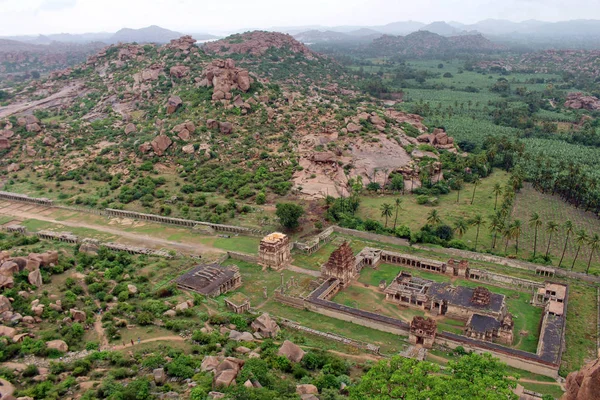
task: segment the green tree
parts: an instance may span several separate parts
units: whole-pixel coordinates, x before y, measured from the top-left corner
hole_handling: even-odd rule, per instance
[[[392,216],[393,205],[392,207],[392,205],[388,203],[385,203],[381,205],[381,216],[384,217],[385,217],[385,228],[387,228],[387,226],[388,218]]]
[[[299,225],[299,219],[304,213],[303,208],[299,205],[292,203],[276,203],[276,214],[280,221],[283,226],[288,229],[296,229]]]
[[[394,225],[394,229],[395,231],[396,227],[398,215],[399,210],[401,209],[402,199],[398,198],[397,198],[395,200],[395,214]]]
[[[502,188],[500,184],[498,183],[494,184],[493,193],[495,196],[495,201],[494,210],[498,209],[497,208],[497,204],[499,195],[502,193]]]
[[[464,218],[460,218],[455,222],[454,227],[454,231],[456,235],[460,238],[462,238],[468,229],[468,225]]]
[[[561,266],[563,261],[567,246],[570,235],[572,234],[574,230],[574,226],[572,222],[569,220],[567,220],[564,225],[566,235],[565,239],[565,243],[564,245],[562,254],[559,263],[559,269]]]
[[[578,257],[578,255],[583,244],[587,243],[588,237],[587,233],[582,229],[576,232],[575,241],[578,247],[574,258],[572,263],[571,270],[573,270],[576,261]]]
[[[595,252],[597,252],[600,248],[600,236],[596,233],[588,239],[588,244],[590,248],[590,255],[587,266],[586,270],[586,274],[588,274],[593,256]]]
[[[538,231],[540,227],[542,227],[543,223],[541,219],[541,218],[537,212],[533,212],[529,220],[529,226],[534,228],[535,229],[534,238],[534,251],[533,256],[535,259],[537,247]]]
[[[546,231],[549,235],[547,249],[545,257],[548,258],[549,250],[550,247],[553,234],[557,233],[559,228],[559,226],[556,222],[552,221],[548,221],[546,228]]]
[[[427,219],[427,223],[434,226],[441,224],[441,219],[437,210],[433,209],[428,215]]]
[[[485,226],[485,222],[483,218],[480,214],[476,214],[471,220],[469,224],[476,227],[476,229],[475,251],[477,250],[478,238],[481,226]]]

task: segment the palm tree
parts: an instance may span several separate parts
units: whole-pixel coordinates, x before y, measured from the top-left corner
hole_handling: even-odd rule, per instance
[[[569,236],[573,233],[574,229],[574,227],[573,223],[569,220],[567,220],[564,225],[564,226],[566,233],[565,243],[564,245],[562,254],[559,263],[559,267],[560,269],[565,254],[569,238]]]
[[[555,222],[550,220],[547,224],[546,231],[549,235],[548,244],[546,253],[545,257],[548,258],[549,250],[551,244],[552,236],[553,234],[558,232],[559,225]]]
[[[522,224],[521,220],[515,219],[510,225],[509,229],[510,233],[510,237],[516,241],[516,254],[518,254],[519,244],[519,240],[520,236],[522,233]]]
[[[537,249],[538,230],[541,226],[542,228],[543,223],[538,213],[534,211],[531,215],[529,222],[529,226],[535,228],[534,243],[534,249],[533,258],[535,258]]]
[[[588,262],[588,264],[586,270],[586,274],[588,274],[592,259],[594,253],[600,249],[600,237],[596,232],[592,237],[588,239],[588,244],[590,247],[590,256]]]
[[[381,207],[381,216],[384,217],[385,217],[385,228],[387,228],[388,217],[392,216],[392,212],[393,208],[391,204],[387,203],[383,203]]]
[[[395,231],[398,216],[398,212],[401,208],[402,199],[398,198],[396,198],[395,203],[395,216],[394,225],[394,229]]]
[[[431,225],[437,225],[441,224],[441,219],[437,210],[433,209],[428,215],[427,219],[427,223]]]
[[[496,210],[497,206],[498,198],[499,196],[502,192],[502,188],[500,184],[498,183],[497,183],[494,185],[493,192],[495,196],[495,203],[494,210]]]
[[[578,247],[576,253],[575,258],[574,258],[572,263],[571,270],[573,270],[575,263],[582,245],[588,241],[588,237],[586,232],[582,229],[576,232],[575,241]]]
[[[506,255],[511,233],[510,230],[510,224],[506,223],[505,223],[502,229],[502,234],[504,239],[506,239],[504,252]]]
[[[480,228],[481,226],[485,226],[485,222],[483,218],[480,214],[477,214],[471,219],[470,223],[472,226],[476,226],[477,230],[476,233],[475,248],[475,252],[477,249],[478,239]]]
[[[488,217],[489,221],[489,229],[491,233],[493,233],[492,249],[494,249],[496,244],[497,235],[502,232],[504,226],[502,220],[502,218],[498,213],[496,214]]]
[[[458,178],[455,180],[455,184],[457,189],[457,198],[456,203],[459,203],[460,197],[460,191],[462,190],[464,183],[464,179],[460,178]]]
[[[460,239],[461,239],[468,229],[468,224],[462,217],[455,222],[454,227],[454,231]]]
[[[479,177],[476,177],[473,182],[474,186],[473,188],[473,192],[471,202],[471,206],[474,202],[475,192],[477,187],[480,182],[481,181]]]

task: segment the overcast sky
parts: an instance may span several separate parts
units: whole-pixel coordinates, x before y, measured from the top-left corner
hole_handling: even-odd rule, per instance
[[[515,21],[534,19],[549,21],[576,19],[600,19],[600,0],[340,0],[105,0],[0,0],[0,35],[99,32],[103,31],[112,32],[124,27],[139,28],[155,24],[175,31],[219,33],[248,28],[267,28],[276,26],[323,25],[379,25],[396,21],[415,20],[427,23],[440,20],[473,23],[486,18],[509,19]]]

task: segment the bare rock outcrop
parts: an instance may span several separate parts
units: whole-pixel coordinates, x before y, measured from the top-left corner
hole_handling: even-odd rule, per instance
[[[12,311],[12,307],[11,303],[9,299],[3,295],[0,295],[0,313],[2,313],[8,311]]]
[[[178,96],[172,96],[168,98],[167,107],[167,113],[169,114],[173,114],[183,103],[182,99]]]
[[[293,362],[299,362],[304,358],[305,352],[301,348],[290,341],[286,340],[282,345],[278,351],[278,355],[284,356]]]
[[[42,285],[42,278],[41,273],[39,269],[33,271],[28,274],[28,280],[30,284],[35,286],[37,287],[41,287]]]
[[[572,372],[567,376],[566,383],[566,391],[561,398],[561,400],[600,400],[600,358],[584,366],[580,371]]]
[[[124,129],[125,134],[130,134],[136,132],[136,126],[132,123],[130,123],[126,125],[125,130]]]
[[[231,134],[233,131],[233,124],[229,122],[219,122],[219,128],[221,133],[224,134]]]
[[[437,128],[430,134],[423,134],[417,137],[417,142],[429,144],[439,149],[454,149],[454,138],[448,136],[446,132],[442,129]]]
[[[172,130],[173,133],[176,133],[181,140],[187,141],[191,138],[191,134],[195,132],[195,126],[193,122],[187,121],[183,123],[175,126]]]
[[[263,313],[262,315],[255,319],[251,325],[252,329],[259,334],[264,337],[273,338],[277,336],[280,331],[280,327],[278,325],[267,313]]]
[[[70,309],[69,311],[71,316],[74,321],[79,322],[85,322],[87,317],[85,312],[80,310],[74,309]]]
[[[188,75],[190,68],[186,66],[181,65],[177,65],[170,68],[169,73],[170,71],[170,76],[178,78],[182,78]]]
[[[566,101],[563,105],[567,108],[576,109],[597,110],[600,110],[600,99],[594,96],[587,96],[580,92],[576,93],[569,93]]]
[[[165,151],[171,146],[173,142],[172,141],[168,136],[164,135],[160,135],[156,137],[155,137],[150,144],[153,150],[156,155],[160,156],[164,155]]]
[[[6,149],[10,149],[10,144],[9,140],[5,137],[4,136],[0,136],[0,150]]]
[[[46,345],[48,349],[54,349],[64,353],[68,351],[68,345],[62,340],[54,340],[46,342]]]

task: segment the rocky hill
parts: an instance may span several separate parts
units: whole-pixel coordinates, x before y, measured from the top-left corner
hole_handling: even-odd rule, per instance
[[[87,56],[96,52],[105,45],[98,43],[81,44],[52,42],[46,45],[39,45],[11,40],[0,39],[0,82],[4,81],[19,80],[30,77],[31,71],[36,71],[41,73],[63,68],[85,61]]]
[[[358,92],[352,85],[358,78],[347,74],[339,65],[315,53],[288,35],[258,32],[231,37],[199,48],[191,37],[183,37],[163,46],[127,44],[109,46],[77,67],[53,73],[49,79],[30,83],[20,92],[14,93],[7,106],[0,107],[0,173],[16,172],[23,168],[57,182],[72,181],[86,187],[97,182],[108,184],[112,190],[93,194],[63,185],[62,196],[69,202],[121,207],[135,201],[149,211],[158,212],[179,202],[184,216],[197,211],[200,218],[210,218],[201,214],[204,204],[187,203],[186,196],[216,191],[228,197],[244,200],[267,196],[267,200],[290,194],[310,198],[347,194],[348,179],[360,177],[365,184],[372,181],[385,185],[395,172],[417,183],[423,157],[416,136],[429,132],[420,117],[381,107],[379,102]],[[426,142],[441,149],[456,150],[444,132],[436,131]],[[165,198],[164,181],[156,180],[156,172],[167,177],[175,200]],[[228,217],[211,213],[213,222],[222,222]],[[435,158],[436,154],[427,151],[428,157]]]
[[[416,57],[438,57],[451,54],[460,53],[487,53],[497,51],[504,50],[503,46],[494,43],[479,34],[470,35],[463,35],[446,37],[438,34],[423,30],[404,36],[391,36],[387,35],[375,40],[365,50],[375,55],[398,55]]]

